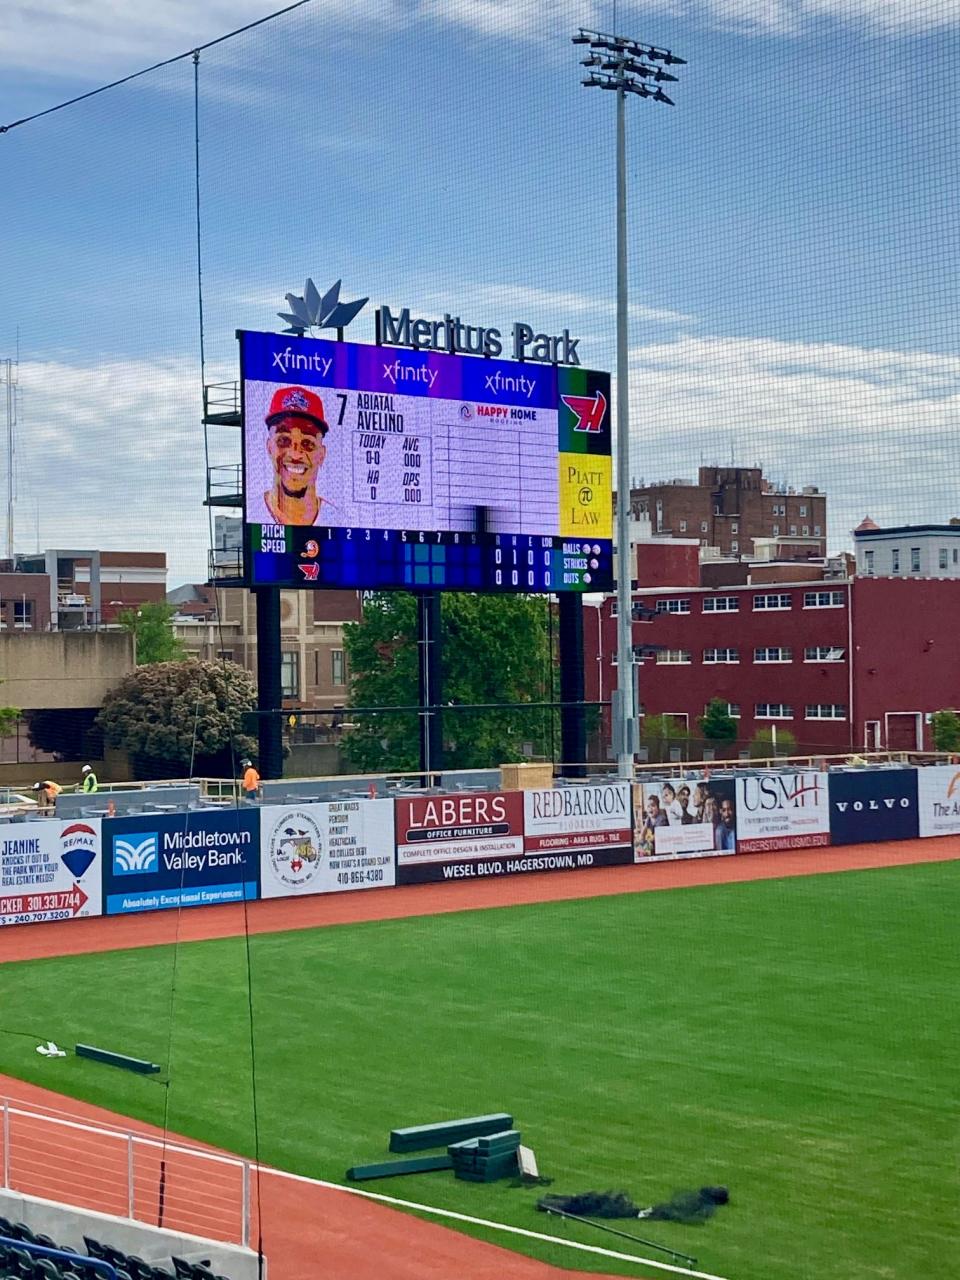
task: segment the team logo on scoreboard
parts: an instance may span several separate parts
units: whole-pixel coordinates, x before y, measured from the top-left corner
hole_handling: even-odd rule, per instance
[[[317,557],[319,553],[319,543],[315,540],[311,539],[307,541],[301,554],[301,558],[308,559],[313,559]]]
[[[459,413],[462,420],[470,420],[473,416],[473,409],[469,404],[463,403],[460,406]]]
[[[591,397],[568,395],[561,395],[561,401],[575,414],[577,421],[573,429],[577,432],[596,434],[600,433],[606,412],[608,402],[602,392],[598,391],[595,396]]]

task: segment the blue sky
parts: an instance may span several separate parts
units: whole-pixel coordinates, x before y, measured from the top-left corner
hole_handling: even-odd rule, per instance
[[[671,107],[632,101],[628,129],[631,271],[631,459],[636,478],[691,477],[701,461],[760,462],[775,480],[826,489],[833,549],[867,511],[882,524],[945,520],[960,511],[955,448],[959,368],[957,307],[959,59],[960,0],[671,0],[621,4],[617,27],[687,57]],[[587,364],[611,368],[614,359],[613,96],[579,88],[578,50],[568,40],[578,23],[610,30],[614,6],[567,0],[315,0],[293,13],[201,55],[200,71],[204,299],[208,380],[235,377],[235,328],[275,328],[284,292],[343,276],[345,293],[503,328],[515,319],[579,334]],[[4,276],[0,299],[0,358],[13,354],[20,326],[21,423],[17,441],[18,549],[33,549],[38,508],[41,543],[166,549],[173,583],[203,577],[206,550],[193,202],[193,66],[188,60],[0,137],[0,199]],[[115,0],[16,2],[0,11],[0,124],[197,45],[270,10],[257,0],[153,4],[145,17]],[[238,442],[225,432],[212,460],[233,458]],[[370,311],[356,321],[350,337],[372,339]]]

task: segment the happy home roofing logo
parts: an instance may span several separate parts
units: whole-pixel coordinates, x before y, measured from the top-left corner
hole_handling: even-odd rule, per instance
[[[159,836],[157,832],[138,833],[130,838],[119,836],[113,836],[113,870],[115,875],[129,875],[150,873],[158,870],[159,860]]]
[[[98,847],[97,833],[93,827],[87,824],[78,822],[65,827],[60,835],[61,849],[61,860],[75,879],[80,879],[88,870],[97,857]]]

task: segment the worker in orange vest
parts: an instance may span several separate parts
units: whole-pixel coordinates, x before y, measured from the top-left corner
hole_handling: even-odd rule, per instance
[[[250,759],[243,759],[240,764],[243,771],[241,786],[243,798],[252,803],[257,801],[260,782],[260,776]]]
[[[56,797],[62,792],[62,787],[54,781],[47,780],[34,783],[32,789],[38,793],[37,803],[39,811],[45,813],[51,813],[55,810]]]

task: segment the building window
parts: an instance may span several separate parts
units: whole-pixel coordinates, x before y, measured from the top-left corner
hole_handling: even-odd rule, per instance
[[[797,536],[797,527],[795,524],[791,524],[789,527],[790,536]]]
[[[893,548],[891,554],[891,572],[894,574],[900,574],[900,553],[899,548]]]
[[[753,599],[753,607],[754,611],[789,610],[792,606],[792,595],[787,593],[756,594]]]
[[[958,549],[954,548],[952,552],[952,558],[953,564],[957,564],[960,557],[960,552],[958,552]]]
[[[802,528],[802,536],[809,536],[809,526],[805,524]]]
[[[217,660],[222,661],[228,661],[232,662],[234,659],[234,650],[222,649],[217,651]]]
[[[736,719],[741,718],[741,711],[740,704],[732,703],[727,702],[726,704],[726,713],[732,718]],[[704,705],[704,714],[708,713],[710,709],[710,703]]]
[[[817,592],[805,592],[803,608],[829,608],[844,607],[844,593],[840,591],[821,591]]]
[[[700,528],[701,533],[708,533],[708,521],[701,521]]]
[[[804,649],[804,662],[839,662],[845,659],[845,649],[841,647],[829,646],[812,646]]]
[[[731,532],[735,534],[738,533],[739,529],[738,522],[734,520],[731,524]]]
[[[281,686],[282,696],[286,698],[299,698],[299,653],[295,651],[284,651],[281,655]]]
[[[780,536],[780,526],[778,523],[774,523],[772,527],[772,531],[774,536]]]
[[[687,520],[679,520],[679,532],[686,532],[687,528]]]
[[[872,550],[868,550],[864,552],[864,563],[866,575],[874,575],[875,569],[875,552]]]
[[[618,601],[615,597],[611,601],[610,610],[610,614],[611,618],[616,618],[618,615]]]
[[[814,536],[821,537],[821,526],[815,523],[814,527]]]
[[[679,599],[664,599],[656,601],[656,612],[659,614],[690,614],[690,599],[677,598]]]
[[[25,630],[33,628],[33,616],[34,602],[31,600],[23,600],[19,601],[14,601],[14,628]]]
[[[668,649],[657,652],[656,657],[656,663],[660,665],[669,664],[667,665],[690,664],[692,660],[690,651],[678,649]]]
[[[345,672],[344,651],[341,649],[333,649],[331,652],[331,664],[332,684],[335,686],[341,686],[345,684]]]
[[[730,613],[739,611],[739,598],[735,596],[721,596],[711,597],[707,596],[703,602],[703,613],[721,613],[726,612]]]
[[[847,707],[843,704],[808,704],[805,709],[805,720],[845,720],[847,716]]]
[[[761,703],[755,705],[755,719],[792,719],[794,714],[792,706],[785,704]]]
[[[763,647],[754,649],[754,663],[788,663],[792,661],[792,649],[784,647]]]
[[[735,553],[739,551],[739,543],[736,539],[731,542],[731,552]]]
[[[911,562],[910,569],[911,573],[919,573],[921,566],[921,551],[919,547],[913,547],[910,551]]]
[[[726,664],[739,663],[740,659],[739,649],[735,648],[708,648],[703,651],[703,660],[704,664]]]
[[[808,512],[807,505],[805,504],[800,504],[799,509],[799,516],[802,518],[807,516]]]
[[[939,568],[945,571],[948,567],[948,552],[946,548],[939,548]]]

